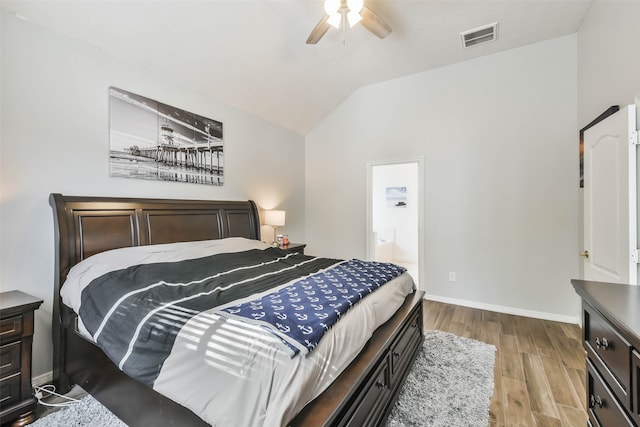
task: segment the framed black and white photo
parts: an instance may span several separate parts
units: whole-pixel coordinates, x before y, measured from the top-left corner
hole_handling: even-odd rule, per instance
[[[385,191],[385,195],[386,203],[387,207],[401,208],[405,208],[407,205],[407,187],[386,187]]]
[[[109,90],[110,108],[110,175],[116,177],[137,178],[150,180],[171,181],[216,185],[224,185],[224,166],[223,123],[114,87]]]

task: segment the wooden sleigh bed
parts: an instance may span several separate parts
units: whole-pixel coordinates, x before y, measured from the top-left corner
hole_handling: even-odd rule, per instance
[[[260,240],[260,224],[257,206],[251,201],[208,201],[126,198],[80,197],[51,194],[50,201],[54,215],[56,261],[52,331],[54,348],[53,367],[54,384],[64,393],[74,385],[81,386],[130,426],[207,426],[202,419],[184,407],[123,373],[97,346],[76,332],[77,315],[61,302],[60,291],[70,270],[74,265],[92,255],[112,249],[166,243],[222,239],[229,236]],[[417,291],[408,295],[399,310],[377,330],[357,357],[320,396],[308,404],[288,425],[297,426],[380,425],[386,419],[423,340],[422,292]]]

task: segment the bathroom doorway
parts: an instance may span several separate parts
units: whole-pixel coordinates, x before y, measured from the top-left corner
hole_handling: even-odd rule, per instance
[[[405,267],[412,276],[419,289],[423,264],[422,259],[423,237],[422,233],[423,227],[423,158],[416,158],[399,161],[368,162],[367,191],[367,258],[371,260],[394,263]]]

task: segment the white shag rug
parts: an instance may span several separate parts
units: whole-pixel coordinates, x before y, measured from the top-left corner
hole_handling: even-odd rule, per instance
[[[489,418],[489,405],[493,390],[493,373],[496,350],[494,346],[470,339],[439,331],[426,331],[423,346],[419,353],[387,422],[387,427],[487,427]],[[128,427],[122,421],[91,396],[87,395],[77,403],[50,414],[34,422],[31,426],[38,427]]]
[[[36,427],[127,427],[127,425],[89,394],[77,402],[63,408],[35,421],[29,426]]]
[[[408,375],[397,402],[387,421],[387,427],[415,427],[419,426],[432,427],[487,427],[489,420],[489,407],[494,385],[493,376],[496,348],[492,345],[440,331],[426,331],[424,343]]]

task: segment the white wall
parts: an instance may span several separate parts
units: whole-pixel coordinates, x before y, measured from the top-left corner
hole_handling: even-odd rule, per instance
[[[48,204],[49,193],[56,192],[73,195],[85,195],[238,200],[254,199],[260,207],[267,209],[278,207],[287,211],[287,225],[281,229],[294,241],[304,241],[304,138],[215,101],[175,83],[158,79],[153,72],[121,62],[97,49],[58,35],[2,11],[1,44],[1,100],[0,287],[2,291],[19,289],[44,299],[45,303],[36,313],[33,372],[37,376],[50,371],[52,351],[50,333],[54,271],[54,252],[52,211]],[[108,173],[108,89],[112,85],[223,122],[225,145],[225,185],[221,187],[204,185],[109,178]],[[270,239],[271,228],[263,228],[264,239]]]
[[[569,281],[576,276],[578,169],[576,104],[577,36],[571,35],[362,88],[351,96],[306,137],[306,234],[309,253],[342,257],[363,257],[365,253],[365,168],[368,161],[425,156],[425,276],[420,285],[434,298],[539,315],[543,317],[577,320],[579,301]],[[449,271],[457,272],[457,282],[448,282]]]
[[[634,95],[640,93],[640,1],[616,1],[594,0],[578,32],[578,126],[582,128],[613,104],[623,106],[634,103]]]
[[[581,129],[612,105],[624,106],[635,102],[634,95],[640,97],[640,1],[610,1],[594,0],[578,32],[578,124]],[[579,212],[578,223],[581,231],[583,226],[583,191],[579,190]],[[580,232],[577,252],[584,249],[582,231]],[[580,269],[580,276],[583,277],[584,260],[580,257],[577,261]]]

